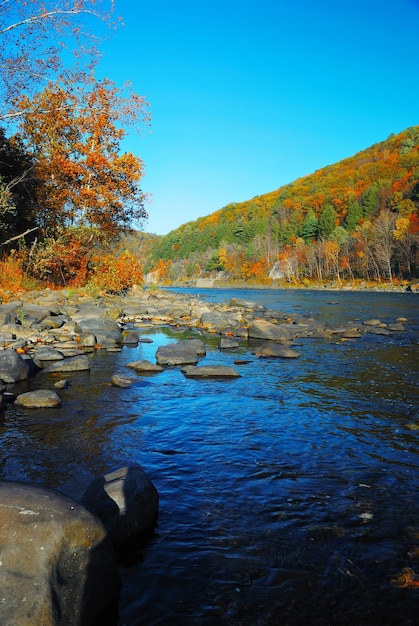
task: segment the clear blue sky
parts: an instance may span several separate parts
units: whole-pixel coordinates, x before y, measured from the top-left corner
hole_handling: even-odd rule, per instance
[[[151,105],[152,125],[139,136],[132,133],[123,147],[144,159],[146,173],[141,187],[153,197],[147,208],[150,216],[145,231],[164,234],[186,222],[211,213],[231,202],[239,202],[273,190],[304,175],[349,156],[410,126],[419,124],[419,0],[216,0],[116,0],[116,12],[124,18],[125,26],[104,45],[100,71],[119,84],[131,79],[135,91],[145,96]]]

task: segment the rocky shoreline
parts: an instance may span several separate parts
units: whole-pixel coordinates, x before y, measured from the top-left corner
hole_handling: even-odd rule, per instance
[[[191,294],[165,291],[134,289],[123,296],[106,296],[95,298],[63,290],[26,293],[0,306],[0,387],[3,413],[11,402],[26,409],[60,407],[60,388],[66,386],[71,372],[88,370],[96,350],[119,351],[125,346],[149,340],[143,335],[151,327],[167,325],[191,331],[191,338],[172,342],[155,350],[155,361],[134,361],[127,366],[139,374],[160,373],[167,367],[180,367],[185,377],[226,379],[240,376],[234,367],[200,365],[206,354],[205,336],[218,336],[219,350],[234,349],[246,342],[249,350],[259,358],[297,359],[306,339],[315,338],[332,343],[360,339],[366,334],[382,335],[384,339],[406,331],[408,319],[400,318],[384,323],[378,319],[356,320],[334,327],[314,318],[270,309],[244,298],[234,298],[224,304],[210,304]],[[2,577],[2,602],[0,606],[0,622],[10,624],[94,624],[118,590],[118,571],[115,546],[147,531],[155,522],[158,511],[158,493],[141,467],[128,467],[100,477],[88,486],[80,504],[48,489],[0,480],[0,573]],[[15,394],[15,385],[34,375],[40,383],[35,391]],[[134,380],[128,374],[114,374],[110,383],[121,388],[130,386]]]
[[[131,345],[143,340],[140,335],[149,326],[169,325],[192,331],[198,337],[207,334],[220,336],[220,349],[237,348],[236,341],[260,342],[255,351],[259,357],[297,358],[296,341],[306,338],[321,338],[327,340],[360,338],[365,332],[388,336],[405,331],[407,320],[403,318],[384,324],[378,319],[352,321],[334,328],[314,318],[266,308],[245,298],[233,298],[227,303],[208,303],[193,294],[135,288],[123,296],[105,296],[98,298],[62,291],[29,292],[0,306],[0,390],[3,402],[12,401],[27,407],[55,407],[60,405],[59,388],[66,385],[66,380],[62,377],[51,386],[14,397],[12,385],[36,374],[44,381],[51,381],[47,374],[62,375],[75,371],[89,370],[91,354],[98,350],[119,351],[125,345]],[[195,342],[178,342],[157,350],[155,363],[132,363],[132,367],[138,371],[161,371],[162,367],[170,365],[196,366],[200,357],[205,356],[205,344],[196,338]],[[115,377],[111,383],[117,386],[129,386],[129,377]],[[221,372],[205,370],[205,376],[221,376]],[[188,375],[200,375],[200,369],[192,370],[189,366]]]

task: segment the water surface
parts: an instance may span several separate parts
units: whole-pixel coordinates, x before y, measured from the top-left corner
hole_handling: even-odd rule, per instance
[[[55,488],[78,499],[93,477],[125,464],[142,464],[161,494],[158,525],[150,536],[130,546],[122,555],[122,587],[117,616],[109,623],[129,626],[199,624],[261,626],[288,625],[419,625],[419,588],[398,588],[392,580],[406,567],[419,574],[419,458],[418,345],[419,317],[416,294],[400,294],[200,290],[202,297],[216,303],[237,296],[261,302],[268,307],[313,316],[330,324],[375,317],[391,323],[398,317],[408,318],[407,331],[390,336],[366,335],[354,341],[303,339],[298,360],[258,359],[245,341],[235,352],[219,352],[217,337],[202,337],[209,351],[202,362],[233,365],[242,377],[228,381],[186,379],[178,368],[167,368],[161,375],[138,377],[130,389],[115,389],[108,384],[113,372],[127,373],[127,362],[145,358],[153,361],[158,346],[187,336],[181,328],[146,328],[140,332],[154,341],[116,354],[100,351],[92,358],[91,371],[71,374],[71,388],[61,391],[63,406],[56,410],[40,411],[8,406],[0,422],[0,476]],[[22,390],[51,386],[55,380],[39,375],[17,387]],[[247,364],[235,365],[234,360],[250,360]]]

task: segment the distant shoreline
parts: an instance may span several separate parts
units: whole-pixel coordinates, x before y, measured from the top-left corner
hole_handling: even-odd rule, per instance
[[[367,283],[363,282],[335,283],[317,283],[309,281],[299,284],[279,283],[279,282],[267,284],[255,283],[250,283],[243,281],[229,281],[213,279],[199,279],[195,281],[179,282],[155,286],[160,288],[211,289],[275,290],[284,290],[297,291],[301,290],[326,291],[337,292],[335,291],[369,292],[408,293],[419,294],[419,282],[405,283],[401,284],[391,283]]]

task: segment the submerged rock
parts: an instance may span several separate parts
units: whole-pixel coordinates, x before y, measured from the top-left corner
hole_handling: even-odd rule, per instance
[[[300,354],[291,348],[286,346],[275,344],[277,343],[270,343],[260,347],[257,351],[256,354],[261,357],[275,357],[289,359],[295,359],[300,357]]]
[[[118,374],[114,374],[111,379],[111,382],[113,386],[121,388],[130,388],[134,381],[134,379]]]

